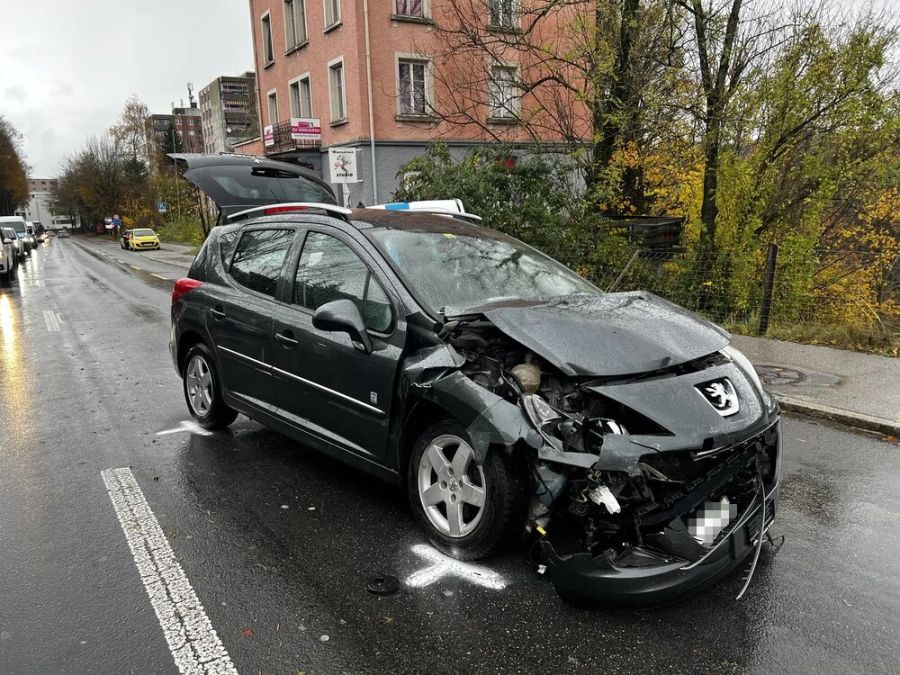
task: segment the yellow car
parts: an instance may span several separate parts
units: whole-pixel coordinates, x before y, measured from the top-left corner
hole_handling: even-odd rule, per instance
[[[150,249],[160,249],[160,243],[157,235],[154,230],[147,228],[133,229],[131,236],[128,240],[128,249],[132,251]]]

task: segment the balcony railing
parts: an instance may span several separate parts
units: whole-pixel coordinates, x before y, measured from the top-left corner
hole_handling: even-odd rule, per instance
[[[284,120],[273,126],[274,144],[269,146],[264,147],[265,154],[269,155],[282,153],[300,149],[305,150],[312,150],[320,148],[321,144],[320,140],[309,140],[295,139],[291,138],[290,120]]]

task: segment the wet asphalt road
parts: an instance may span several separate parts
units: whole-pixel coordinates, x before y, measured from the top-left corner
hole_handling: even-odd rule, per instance
[[[507,584],[495,591],[449,575],[421,589],[404,584],[396,596],[376,597],[365,590],[367,576],[392,573],[403,581],[429,564],[412,548],[424,542],[414,526],[402,492],[319,455],[242,417],[225,433],[208,436],[174,430],[188,417],[180,384],[167,356],[169,289],[179,270],[128,253],[127,264],[87,253],[73,239],[46,243],[20,270],[18,279],[0,293],[0,673],[162,673],[177,672],[99,473],[104,469],[129,466],[237,669],[242,673],[351,672],[896,672],[900,643],[900,446],[869,436],[788,418],[785,424],[785,481],[774,531],[788,538],[778,555],[766,555],[745,599],[735,602],[741,579],[729,578],[699,597],[665,610],[615,613],[577,609],[561,604],[547,580],[535,575],[518,551],[487,563]]]

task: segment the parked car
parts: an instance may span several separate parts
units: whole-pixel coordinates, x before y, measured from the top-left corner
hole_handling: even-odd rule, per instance
[[[120,242],[121,248],[126,250],[129,249],[129,242],[131,238],[132,234],[132,230],[128,229],[123,231],[122,237],[120,238]]]
[[[16,241],[15,232],[10,228],[0,228],[0,279],[4,283],[8,283],[14,274],[18,261],[18,251]]]
[[[780,414],[748,360],[730,344],[726,331],[647,292],[605,293],[559,263],[511,237],[442,213],[365,209],[350,211],[327,203],[238,204],[240,195],[208,165],[184,173],[199,186],[216,184],[223,225],[213,229],[188,272],[173,288],[171,352],[190,414],[206,429],[226,428],[239,412],[375,476],[406,485],[412,512],[433,546],[461,560],[486,557],[528,536],[536,558],[564,599],[608,605],[662,604],[677,600],[716,581],[752,556],[754,565],[777,507],[781,472]],[[293,178],[278,178],[300,192],[304,177],[295,170]]]
[[[12,227],[15,231],[21,247],[20,256],[23,257],[29,255],[31,251],[36,245],[32,237],[28,232],[28,226],[24,218],[20,216],[0,216],[0,226],[5,226]]]
[[[36,249],[39,242],[37,237],[36,230],[34,226],[30,221],[26,221],[26,236],[31,246],[32,250]]]
[[[28,250],[24,241],[18,237],[18,235],[13,226],[6,226],[2,228],[5,237],[10,241],[11,241],[14,248],[17,263],[24,259],[28,254]],[[0,225],[2,225],[2,220],[0,220]]]
[[[127,246],[129,250],[135,251],[140,250],[158,250],[161,246],[157,235],[154,230],[147,228],[139,228],[131,231]]]

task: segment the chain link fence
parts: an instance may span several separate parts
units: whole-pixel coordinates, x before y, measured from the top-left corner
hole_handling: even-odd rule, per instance
[[[737,332],[867,349],[894,350],[900,347],[900,256],[870,252],[821,249],[803,252],[783,250],[770,246],[741,256],[707,255],[638,250],[614,266],[596,265],[588,272],[596,284],[608,291],[647,290],[707,317]]]

